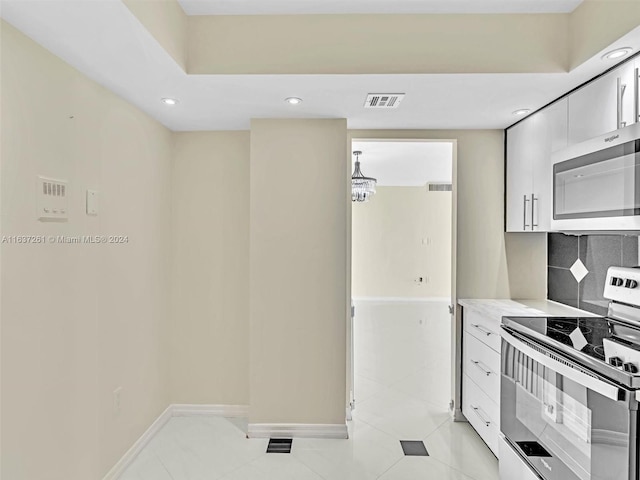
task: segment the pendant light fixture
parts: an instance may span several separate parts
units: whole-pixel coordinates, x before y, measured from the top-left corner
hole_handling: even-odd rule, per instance
[[[355,167],[352,176],[352,202],[367,202],[375,193],[377,180],[374,178],[364,176],[361,171],[359,157],[362,153],[362,151],[354,151],[352,154],[356,156]]]

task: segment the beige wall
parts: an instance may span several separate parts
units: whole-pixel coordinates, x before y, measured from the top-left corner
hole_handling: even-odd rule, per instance
[[[543,299],[547,297],[547,233],[511,233],[505,234],[505,245],[511,298],[518,299]]]
[[[168,315],[171,193],[170,176],[171,134],[167,129],[77,72],[7,24],[1,23],[2,124],[1,167],[2,235],[128,235],[129,243],[118,245],[1,245],[1,323],[2,456],[0,476],[7,480],[87,480],[101,478],[164,409],[168,403],[166,352],[163,343]],[[68,180],[69,221],[65,223],[44,223],[36,220],[35,187],[38,174]],[[88,187],[100,191],[100,212],[96,218],[85,215],[84,192]],[[122,386],[121,413],[113,411],[113,390]]]
[[[170,335],[171,341],[171,402],[179,403],[249,405],[249,132],[198,132],[176,134],[174,162],[172,174],[173,188],[173,265],[172,270],[173,304]]]
[[[352,204],[352,293],[354,297],[448,297],[451,293],[451,230],[452,198],[451,192],[429,192],[426,187],[378,187],[376,195],[370,202]],[[426,283],[420,284],[415,281],[419,277],[425,278]]]
[[[187,69],[188,49],[188,18],[177,0],[123,0],[124,3],[156,40],[169,54],[183,70]]]
[[[345,120],[253,120],[251,125],[250,276],[250,357],[250,423],[345,424],[346,323],[349,300],[345,274],[347,268],[347,214],[350,198],[348,188],[349,163]]]
[[[237,15],[186,16],[177,0],[123,0],[130,10],[183,69],[193,74],[315,74],[420,73],[541,73],[571,71],[640,24],[640,3],[636,0],[586,0],[571,14],[393,15]],[[256,48],[255,38],[260,38],[260,48]],[[325,32],[332,32],[329,40]]]
[[[562,72],[568,69],[568,15],[556,14],[524,15],[491,14],[478,15],[288,15],[248,16],[189,16],[189,74],[348,74],[409,73],[488,73]],[[260,39],[260,48],[256,48],[256,38]]]

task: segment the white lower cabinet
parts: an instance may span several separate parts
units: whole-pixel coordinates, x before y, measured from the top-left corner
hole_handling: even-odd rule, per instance
[[[463,335],[462,382],[462,411],[466,418],[495,455],[499,458],[498,439],[500,431],[500,349],[501,345],[500,330],[501,318],[492,318],[471,309],[463,308],[463,315],[464,331]]]
[[[501,346],[500,327],[501,319],[490,318],[473,310],[465,309],[463,316],[465,334],[469,334],[474,336],[484,344],[496,352],[500,352]]]
[[[472,335],[468,335],[464,343],[463,352],[463,360],[466,374],[482,390],[488,394],[500,392],[500,354],[488,347]],[[494,397],[493,401],[499,405],[499,399]]]
[[[463,413],[469,422],[482,438],[495,455],[499,458],[498,443],[498,437],[500,432],[499,423],[499,406],[489,398],[487,394],[480,389],[467,375],[463,375],[463,404],[462,409]]]
[[[501,435],[498,440],[499,448],[499,456],[500,460],[499,465],[499,480],[540,480],[540,478],[524,461],[511,447]]]

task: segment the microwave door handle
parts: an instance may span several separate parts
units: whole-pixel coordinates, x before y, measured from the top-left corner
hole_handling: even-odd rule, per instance
[[[618,401],[620,388],[610,383],[585,373],[571,366],[572,362],[563,358],[561,362],[548,356],[544,352],[555,355],[544,347],[536,344],[534,348],[510,333],[503,328],[501,332],[502,339],[531,359],[559,374],[573,381],[614,401]]]

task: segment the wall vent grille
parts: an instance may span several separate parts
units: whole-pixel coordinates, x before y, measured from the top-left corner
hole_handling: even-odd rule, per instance
[[[368,94],[364,106],[365,108],[386,109],[395,109],[399,106],[405,95],[404,93],[398,93],[392,94],[380,93],[378,94]]]
[[[448,192],[452,191],[452,184],[450,183],[429,183],[428,186],[428,190],[431,192]]]

